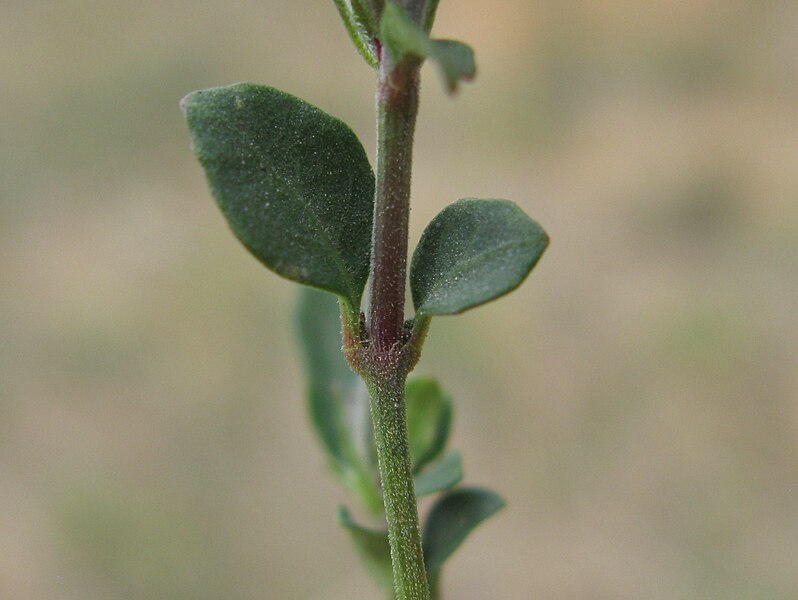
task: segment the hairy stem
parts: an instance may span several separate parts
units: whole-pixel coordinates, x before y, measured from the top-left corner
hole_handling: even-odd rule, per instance
[[[407,245],[413,135],[418,107],[418,65],[404,63],[396,66],[384,55],[381,60],[377,90],[377,115],[378,139],[375,210],[373,228],[370,303],[370,338],[372,346],[377,353],[388,353],[401,339],[404,316],[404,303],[407,257]]]
[[[368,330],[369,343],[363,372],[369,391],[391,553],[396,600],[429,600],[430,594],[425,570],[410,458],[405,405],[405,380],[417,356],[417,347],[406,344],[404,328],[404,303],[407,263],[407,245],[413,135],[418,107],[420,64],[414,61],[394,62],[385,51],[381,52],[376,96],[378,139],[374,224],[372,243],[371,279]],[[425,8],[425,3],[408,1],[404,4]]]
[[[429,600],[430,596],[425,569],[419,529],[419,522],[410,460],[405,411],[405,374],[372,377],[368,383],[371,400],[371,409],[375,432],[389,537],[396,595],[397,600]]]

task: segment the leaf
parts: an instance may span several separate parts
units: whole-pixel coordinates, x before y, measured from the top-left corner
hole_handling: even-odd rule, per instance
[[[341,352],[341,321],[336,300],[328,294],[308,287],[302,292],[298,305],[297,324],[306,373],[307,401],[310,420],[341,481],[357,496],[372,513],[379,514],[383,510],[381,497],[376,487],[376,464],[367,390],[361,379],[351,370]]]
[[[436,40],[430,39],[428,31],[410,18],[402,8],[390,1],[385,5],[380,23],[380,40],[386,50],[397,63],[409,56],[421,60],[429,58],[436,62],[446,83],[447,91],[454,92],[460,80],[471,80],[475,76],[476,70],[472,49],[464,43],[450,40]],[[427,8],[426,22],[430,27],[437,6],[435,2]]]
[[[349,0],[352,7],[362,21],[367,24],[369,33],[374,37],[377,35],[379,18],[384,6],[385,0]]]
[[[363,562],[370,574],[380,587],[386,590],[393,590],[393,577],[388,536],[387,531],[377,531],[361,526],[352,520],[346,508],[342,506],[339,510],[339,523],[348,530],[352,539]]]
[[[346,403],[357,397],[355,392],[359,379],[347,364],[341,352],[341,324],[337,302],[327,294],[311,289],[302,291],[298,304],[297,321],[300,343],[304,360],[311,420],[328,454],[337,462],[346,462],[344,447],[348,441],[341,438],[349,433],[346,424]]]
[[[272,88],[247,83],[189,93],[182,102],[192,136],[194,151],[204,167],[213,193],[232,230],[243,244],[266,266],[286,278],[335,293],[345,299],[351,314],[357,314],[368,274],[374,190],[374,177],[362,146],[350,129],[343,123],[298,98]]]
[[[424,232],[413,256],[410,272],[411,291],[417,314],[429,316],[460,313],[502,296],[518,287],[537,263],[548,244],[548,237],[541,227],[514,204],[505,200],[463,199],[449,206],[436,216]]]
[[[425,19],[424,22],[426,31],[430,32],[432,28],[435,19],[438,6],[440,0],[428,0]]]
[[[472,531],[482,522],[505,506],[504,500],[490,490],[479,488],[461,488],[448,493],[436,502],[428,515],[423,532],[423,543],[426,567],[431,581],[436,579],[444,562],[450,557]]]
[[[431,378],[410,378],[406,385],[406,409],[410,449],[414,473],[419,472],[425,465],[434,460],[441,454],[447,442],[451,426],[452,414],[451,401],[443,392],[437,382]]]
[[[434,463],[425,471],[415,476],[414,481],[415,494],[419,497],[429,495],[447,490],[458,484],[463,479],[462,460],[459,452],[455,451],[451,451],[445,455],[442,459]]]
[[[438,64],[441,74],[445,80],[447,91],[451,93],[455,91],[460,80],[472,81],[476,74],[476,68],[473,51],[468,45],[457,41],[440,39],[431,41],[432,46],[430,55]]]
[[[412,55],[420,59],[427,58],[430,40],[428,34],[413,21],[401,7],[392,2],[387,2],[383,10],[380,23],[380,40],[384,48],[394,60],[399,61],[408,55]]]
[[[376,35],[376,28],[371,19],[369,13],[358,0],[333,0],[343,21],[348,34],[356,49],[368,64],[375,69],[378,65],[378,61],[374,41]]]

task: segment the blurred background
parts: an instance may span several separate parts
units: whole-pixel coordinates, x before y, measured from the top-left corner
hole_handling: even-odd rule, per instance
[[[467,41],[476,51],[480,75],[453,100],[444,96],[436,71],[426,66],[416,151],[412,240],[443,206],[463,196],[513,198],[548,229],[553,244],[527,283],[516,294],[457,318],[436,319],[418,373],[436,375],[456,399],[454,446],[463,450],[467,482],[492,487],[508,498],[508,507],[471,537],[445,571],[446,598],[561,600],[795,599],[798,583],[798,4],[789,0],[572,0],[442,0],[435,33]],[[267,83],[302,97],[351,124],[373,157],[373,74],[354,52],[330,1],[261,0],[126,2],[118,0],[3,1],[0,19],[0,598],[35,600],[258,599],[366,600],[378,597],[334,519],[343,498],[306,423],[298,350],[293,337],[294,286],[265,271],[234,241],[207,190],[203,173],[192,155],[178,100],[191,90],[240,81]]]

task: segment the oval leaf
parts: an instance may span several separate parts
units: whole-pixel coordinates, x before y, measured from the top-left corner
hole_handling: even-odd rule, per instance
[[[368,274],[374,190],[374,177],[362,146],[353,133],[345,124],[300,99],[272,88],[247,83],[190,93],[182,102],[193,140],[193,149],[205,169],[213,193],[232,230],[243,244],[266,266],[286,278],[335,293],[346,299],[352,312],[357,311]]]
[[[346,508],[342,506],[339,510],[339,523],[347,529],[362,561],[373,578],[380,587],[387,591],[393,591],[393,576],[388,535],[386,531],[378,531],[361,526],[352,520]]]
[[[505,506],[504,500],[490,490],[479,488],[462,488],[448,493],[436,502],[430,512],[424,527],[423,540],[426,567],[431,582],[436,579],[444,562],[450,557],[472,531],[482,522]]]
[[[406,385],[406,409],[410,451],[414,472],[417,473],[426,465],[437,458],[442,452],[447,442],[451,426],[452,414],[451,401],[444,393],[436,381],[431,378],[410,378]]]
[[[414,481],[414,487],[417,497],[421,497],[450,489],[459,483],[463,477],[462,460],[459,452],[455,451],[451,451],[445,455],[442,459],[434,463],[425,471],[415,476]]]
[[[371,437],[368,399],[360,390],[365,390],[365,385],[349,367],[341,352],[341,323],[338,305],[333,296],[313,289],[305,289],[301,295],[298,303],[297,322],[300,343],[305,365],[308,401],[311,420],[326,451],[336,463],[347,463],[348,447]]]
[[[338,304],[332,295],[307,287],[300,297],[297,318],[299,337],[305,365],[308,409],[311,421],[338,477],[363,503],[370,512],[378,515],[383,509],[381,496],[375,485],[377,473],[375,450],[369,408],[368,393],[364,383],[349,367],[341,352],[341,322]]]
[[[449,206],[436,216],[424,232],[412,259],[410,278],[413,301],[418,314],[428,316],[460,313],[506,294],[520,285],[541,257],[548,243],[548,237],[541,227],[513,203],[505,200],[463,199]]]

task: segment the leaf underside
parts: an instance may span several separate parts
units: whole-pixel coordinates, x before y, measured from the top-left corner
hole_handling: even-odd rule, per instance
[[[365,566],[378,585],[386,590],[393,590],[393,576],[388,535],[386,531],[379,531],[364,527],[352,520],[346,508],[341,507],[339,511],[339,522],[348,532]]]
[[[436,579],[444,563],[478,525],[505,506],[505,502],[492,491],[481,488],[460,488],[448,493],[438,500],[432,508],[426,520],[423,535],[423,544],[427,570],[432,583]]]
[[[537,263],[548,244],[548,237],[541,227],[513,203],[505,200],[463,199],[449,206],[436,216],[424,232],[413,256],[410,272],[411,293],[417,313],[428,316],[460,313],[506,294],[519,286]]]
[[[421,471],[425,466],[439,457],[445,448],[450,432],[452,417],[452,408],[451,401],[434,379],[423,377],[413,377],[406,382],[406,414],[409,437],[410,452],[414,473]]]
[[[365,387],[361,380],[349,367],[341,352],[341,325],[337,303],[332,296],[313,289],[307,289],[302,292],[298,304],[297,320],[300,344],[304,360],[311,420],[327,453],[336,463],[343,464],[349,461],[347,445],[360,445],[372,436],[369,426],[368,400],[359,393],[359,388]],[[361,440],[351,439],[356,430],[362,431]]]
[[[372,514],[379,514],[383,511],[382,500],[376,487],[376,460],[367,389],[364,383],[350,368],[341,352],[341,323],[338,304],[332,295],[310,288],[304,288],[298,304],[297,322],[306,375],[308,413],[317,435],[330,460],[333,470],[340,480],[363,504]]]
[[[455,451],[451,451],[438,461],[434,463],[426,470],[416,475],[414,479],[415,494],[419,497],[425,496],[447,490],[458,484],[463,478],[462,459],[459,452]]]
[[[264,265],[286,278],[332,292],[344,298],[353,314],[357,311],[368,274],[374,193],[374,177],[364,150],[353,132],[343,123],[300,99],[272,88],[250,84],[238,84],[191,93],[182,102],[192,137],[194,151],[205,169],[214,196],[235,235]]]

